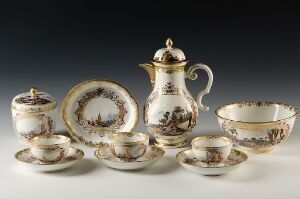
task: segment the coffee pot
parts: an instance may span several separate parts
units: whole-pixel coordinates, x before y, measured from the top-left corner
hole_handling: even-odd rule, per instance
[[[147,98],[144,109],[144,121],[147,128],[155,137],[155,145],[166,148],[175,148],[184,146],[187,142],[186,140],[187,136],[192,130],[195,127],[198,116],[198,108],[203,111],[208,111],[209,107],[202,104],[202,100],[203,96],[209,93],[213,82],[213,74],[210,68],[204,64],[195,64],[185,71],[185,67],[188,61],[188,60],[182,50],[173,47],[173,42],[169,37],[166,41],[166,48],[162,48],[157,51],[151,61],[151,64],[140,64],[149,74],[153,89],[149,97]],[[208,74],[208,82],[206,88],[199,92],[195,101],[186,87],[185,80],[186,78],[193,80],[197,79],[197,73],[194,71],[198,69],[203,69]]]

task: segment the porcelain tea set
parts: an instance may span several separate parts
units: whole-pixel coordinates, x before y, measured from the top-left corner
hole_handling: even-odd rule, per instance
[[[153,90],[145,102],[144,111],[144,123],[155,139],[154,145],[149,145],[149,135],[142,133],[135,132],[134,129],[138,123],[139,111],[138,105],[132,94],[120,84],[106,80],[88,80],[78,84],[71,89],[63,100],[61,111],[61,117],[65,127],[73,139],[84,145],[97,148],[93,155],[107,166],[115,169],[126,170],[140,169],[152,165],[164,156],[165,152],[162,148],[178,148],[187,145],[186,138],[195,126],[199,114],[198,109],[207,112],[210,108],[202,104],[202,97],[209,93],[213,82],[213,73],[206,64],[196,64],[185,70],[188,60],[182,50],[173,47],[172,39],[167,39],[165,48],[159,49],[155,54],[150,64],[140,64],[149,74]],[[251,101],[228,104],[221,106],[215,111],[220,127],[224,131],[224,135],[216,135],[202,136],[192,139],[192,148],[179,152],[176,156],[177,161],[185,168],[192,172],[204,175],[221,175],[236,169],[239,165],[247,160],[248,156],[244,151],[255,153],[263,153],[273,150],[276,146],[287,138],[293,127],[298,112],[297,108],[281,103],[261,101]],[[21,142],[30,147],[15,153],[15,159],[26,166],[38,171],[47,172],[61,170],[69,167],[83,158],[84,154],[82,150],[70,146],[71,139],[65,136],[55,134],[56,101],[54,97],[33,87],[28,92],[17,95],[13,100],[11,104],[13,124],[17,136]],[[197,79],[196,69],[203,69],[208,75],[208,82],[206,88],[198,94],[195,101],[187,89],[185,83],[186,78],[193,80]],[[235,149],[232,145],[243,150]]]
[[[25,149],[18,152],[15,155],[16,160],[21,163],[35,170],[45,172],[49,172],[53,171],[60,170],[67,168],[74,164],[83,158],[84,154],[82,150],[72,147],[70,147],[71,139],[67,137],[62,135],[45,134],[43,135],[38,135],[30,139],[29,144],[30,148]]]

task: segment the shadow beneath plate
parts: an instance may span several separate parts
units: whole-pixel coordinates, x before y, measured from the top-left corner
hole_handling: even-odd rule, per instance
[[[77,163],[70,167],[63,170],[51,172],[47,173],[49,174],[63,176],[74,176],[83,175],[92,172],[96,169],[100,167],[101,165],[97,160],[89,159],[82,159]]]
[[[179,165],[174,157],[164,156],[159,161],[152,165],[151,166],[140,169],[134,170],[119,170],[117,171],[123,172],[140,174],[151,175],[160,175],[172,172],[178,168],[179,166]]]
[[[268,165],[262,161],[252,160],[253,159],[249,160],[249,158],[247,161],[243,163],[240,167],[233,171],[223,175],[215,176],[203,176],[208,179],[211,178],[214,180],[223,180],[232,182],[243,183],[247,183],[252,182],[259,181],[263,178],[268,174],[268,169],[269,165]]]

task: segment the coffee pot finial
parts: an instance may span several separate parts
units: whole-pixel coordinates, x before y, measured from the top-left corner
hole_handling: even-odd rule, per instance
[[[34,95],[32,96],[36,95],[36,94],[38,91],[36,87],[32,87],[30,90],[31,95]]]
[[[173,44],[173,40],[172,42],[171,38],[169,38],[166,40],[166,44],[167,48],[172,48]]]

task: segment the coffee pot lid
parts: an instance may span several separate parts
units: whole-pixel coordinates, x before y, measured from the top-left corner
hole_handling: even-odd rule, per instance
[[[41,92],[36,89],[38,88],[32,87],[29,92],[21,93],[13,98],[11,108],[19,111],[30,112],[37,112],[48,111],[53,109],[56,108],[56,101],[54,97],[45,92]]]
[[[166,48],[162,48],[160,49],[156,52],[152,61],[158,63],[172,64],[184,62],[187,62],[187,60],[182,50],[177,48],[173,48],[173,41],[169,37],[166,41]]]

